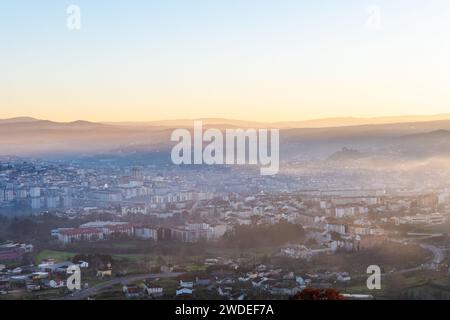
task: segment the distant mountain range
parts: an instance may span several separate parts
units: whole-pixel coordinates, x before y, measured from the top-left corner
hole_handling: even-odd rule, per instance
[[[220,118],[181,119],[153,121],[141,122],[142,121],[128,122],[90,122],[81,120],[70,122],[58,122],[38,119],[31,117],[18,117],[7,119],[0,119],[0,124],[29,123],[42,122],[67,125],[80,124],[102,124],[118,126],[147,127],[191,127],[194,120],[201,120],[207,126],[228,126],[246,128],[278,128],[282,129],[303,128],[321,128],[332,127],[357,126],[375,124],[409,123],[416,122],[424,122],[446,120],[450,120],[450,113],[446,114],[428,115],[413,115],[401,116],[364,118],[358,117],[345,117],[325,118],[308,120],[296,121],[266,122],[250,121]]]
[[[384,156],[394,159],[411,159],[442,156],[450,156],[450,114],[448,115],[398,117],[369,119],[355,118],[341,118],[306,121],[265,124],[264,123],[222,119],[202,119],[206,127],[228,128],[235,127],[249,128],[274,127],[281,127],[280,144],[281,160],[294,160],[329,159],[336,161],[349,161],[353,158]],[[169,137],[174,128],[192,128],[193,120],[181,120],[132,123],[99,123],[84,121],[78,121],[63,123],[24,117],[0,120],[0,155],[37,156],[79,156],[101,154],[108,154],[112,156],[122,156],[130,154],[143,154],[151,152],[168,153],[173,145]],[[387,121],[387,123],[375,123],[378,121]],[[343,148],[347,148],[347,152],[342,153]],[[416,118],[423,121],[411,121]],[[309,127],[316,123],[317,127]],[[324,126],[327,122],[332,126]],[[372,124],[365,124],[369,120]]]
[[[330,127],[353,126],[373,124],[405,123],[410,122],[429,121],[450,120],[450,112],[449,114],[406,116],[380,117],[367,118],[349,117],[342,117],[318,119],[298,121],[270,122],[246,121],[220,118],[204,118],[200,119],[205,125],[210,126],[226,127],[227,126],[246,128],[278,128],[282,129],[293,128],[317,128]],[[193,119],[180,119],[176,120],[169,120],[145,122],[113,122],[107,123],[114,125],[137,126],[149,126],[172,127],[188,127],[192,126]]]

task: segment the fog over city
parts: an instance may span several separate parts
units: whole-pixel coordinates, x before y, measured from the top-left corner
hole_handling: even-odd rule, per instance
[[[275,299],[302,298],[314,290],[333,289],[343,299],[444,299],[446,291],[416,286],[424,280],[445,286],[448,276],[447,255],[450,202],[450,120],[424,121],[372,124],[310,128],[280,127],[280,165],[278,174],[262,177],[258,165],[218,164],[174,164],[171,159],[171,150],[177,143],[169,139],[177,124],[194,134],[194,121],[167,121],[163,123],[97,123],[82,121],[63,123],[21,117],[0,121],[1,140],[0,175],[0,248],[2,297],[24,297],[32,300],[44,294],[57,299],[128,299],[137,298],[177,299],[185,296],[197,299]],[[240,128],[247,134],[254,123],[217,119],[203,119],[205,130],[216,127],[219,132]],[[381,289],[366,288],[367,268],[378,265],[383,275]],[[82,286],[76,290],[63,275],[73,263],[81,268]]]
[[[301,0],[190,1],[186,0],[110,1],[75,0],[72,4],[45,0],[0,2],[0,303],[16,300],[140,300],[146,313],[164,309],[164,315],[212,318],[216,315],[267,315],[279,320],[303,311],[303,300],[450,300],[450,292],[450,74],[450,2],[446,0],[309,1]],[[344,315],[357,312],[339,312],[340,302],[332,308],[314,308]],[[136,310],[116,304],[128,313]],[[6,318],[2,304],[0,318]]]

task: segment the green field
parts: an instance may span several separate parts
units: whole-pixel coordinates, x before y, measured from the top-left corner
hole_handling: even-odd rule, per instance
[[[191,263],[193,264],[188,264],[186,267],[186,271],[191,272],[205,272],[208,266],[199,264],[195,264]]]
[[[36,264],[42,263],[40,262],[45,259],[52,258],[56,260],[56,262],[61,262],[65,261],[70,260],[76,255],[76,253],[70,252],[60,251],[48,250],[44,250],[40,252],[33,258]]]

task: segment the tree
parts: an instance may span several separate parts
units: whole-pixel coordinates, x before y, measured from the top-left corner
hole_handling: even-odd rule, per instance
[[[280,223],[271,225],[248,225],[236,226],[234,230],[224,235],[222,244],[229,248],[255,248],[259,247],[280,245],[288,242],[304,240],[304,230],[302,226],[289,223],[285,221],[281,221]]]
[[[332,288],[328,289],[308,288],[306,288],[301,292],[292,297],[291,300],[344,300],[344,298],[337,290]]]

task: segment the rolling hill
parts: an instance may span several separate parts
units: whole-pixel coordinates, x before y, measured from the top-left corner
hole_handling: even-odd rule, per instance
[[[0,155],[39,156],[73,155],[116,154],[132,154],[154,152],[169,152],[173,144],[170,140],[170,133],[181,123],[171,122],[138,123],[130,124],[111,124],[80,121],[64,123],[23,117],[11,119],[0,120]],[[280,138],[281,160],[299,160],[326,159],[344,148],[354,149],[365,154],[380,154],[406,158],[428,157],[450,155],[450,120],[431,121],[343,126],[314,128],[286,128],[281,130]],[[205,127],[221,127],[227,125],[224,119],[209,119],[213,122],[206,122]],[[256,123],[229,120],[231,127],[245,127]],[[185,119],[184,127],[189,128],[193,124]]]

